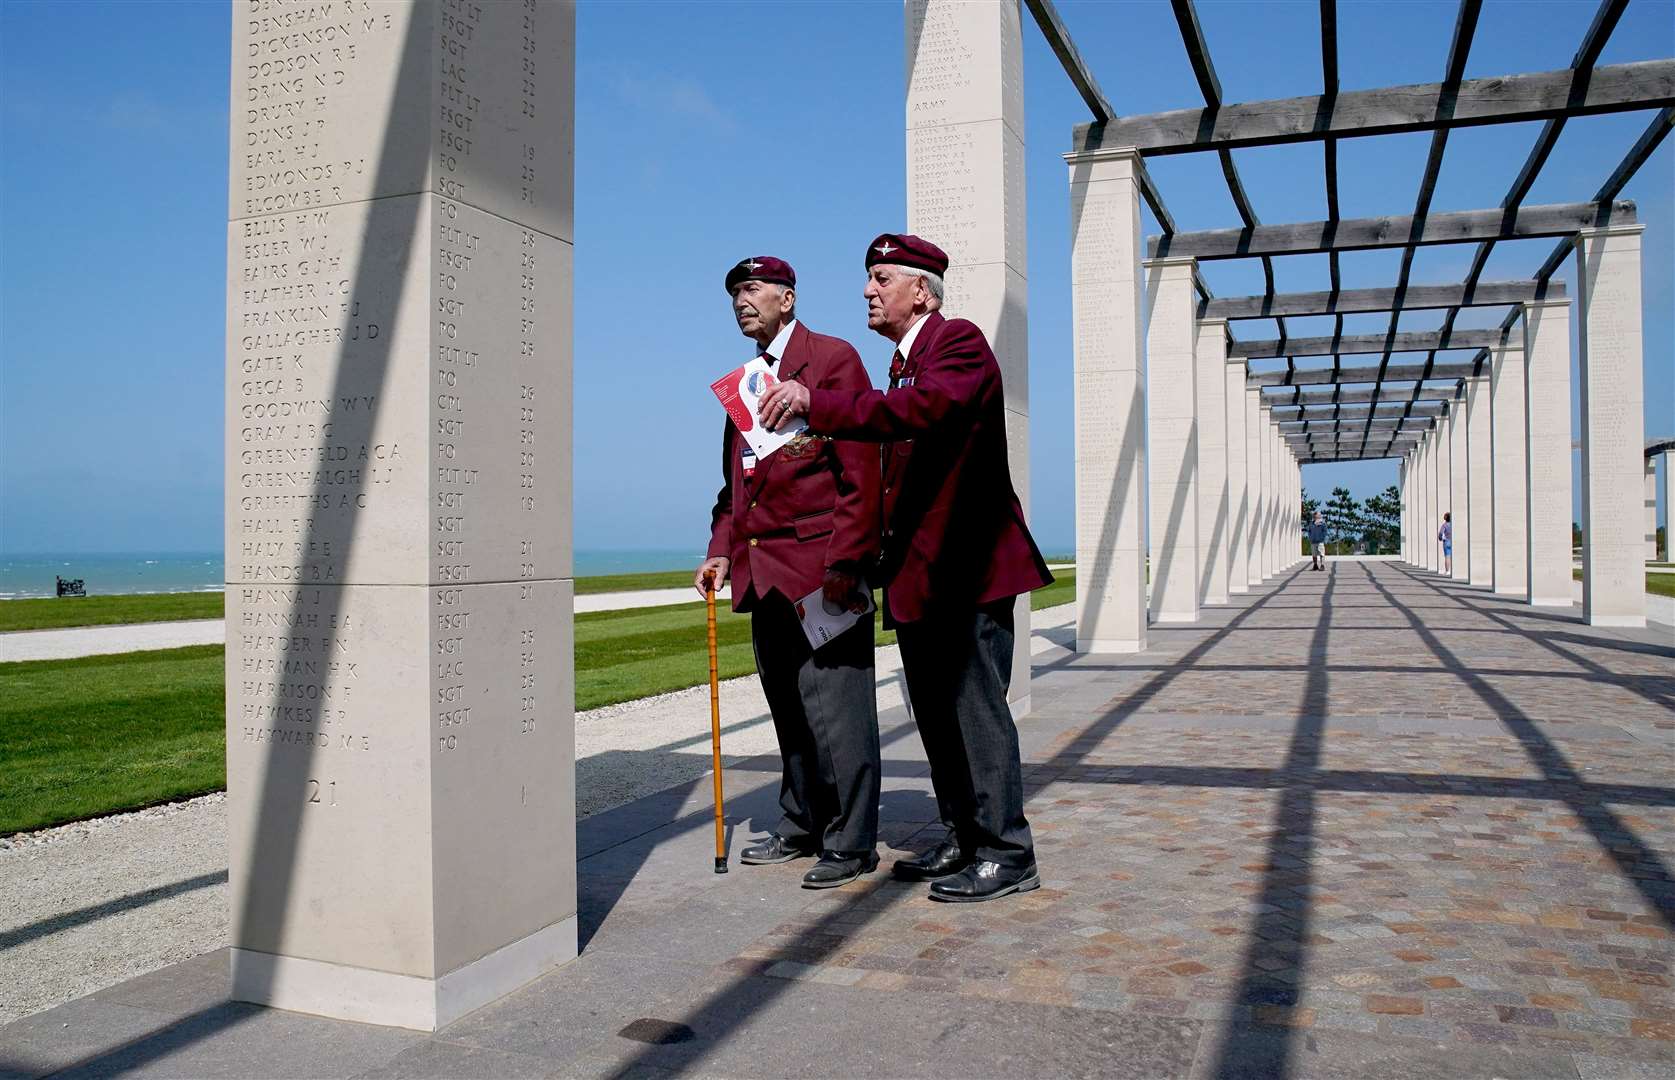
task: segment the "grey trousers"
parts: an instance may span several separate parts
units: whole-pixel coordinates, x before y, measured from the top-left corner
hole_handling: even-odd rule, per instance
[[[757,667],[775,726],[783,764],[780,804],[784,817],[775,832],[793,844],[848,854],[873,851],[877,841],[881,773],[874,662],[874,614],[863,617],[856,625],[817,651],[809,645],[791,603],[775,591],[758,601],[752,613],[752,634]]]
[[[963,850],[981,859],[1017,869],[1034,862],[1033,837],[1024,814],[1019,739],[1007,702],[1013,646],[1013,601],[1009,599],[972,611],[934,616],[896,628],[914,717],[927,754],[940,815],[951,836],[957,837]]]

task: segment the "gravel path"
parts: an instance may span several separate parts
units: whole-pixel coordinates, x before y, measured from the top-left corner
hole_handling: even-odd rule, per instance
[[[224,794],[0,839],[0,1025],[172,963],[222,947],[228,938]],[[699,687],[577,714],[576,733],[578,816],[586,817],[658,791],[708,775],[710,768],[708,687]],[[729,762],[778,749],[758,679],[751,675],[721,684],[723,747]],[[1063,605],[1034,613],[1032,653],[1050,649],[1072,623],[1074,605]],[[876,652],[880,711],[903,703],[899,650],[893,647]]]

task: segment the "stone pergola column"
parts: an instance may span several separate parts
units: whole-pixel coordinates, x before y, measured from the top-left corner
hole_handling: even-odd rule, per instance
[[[1195,348],[1197,417],[1198,480],[1199,604],[1226,605],[1229,595],[1230,546],[1230,522],[1228,492],[1228,431],[1225,423],[1227,384],[1227,320],[1211,318],[1197,323]]]
[[[940,245],[949,255],[944,314],[969,319],[985,333],[1002,371],[1009,460],[1013,483],[1026,515],[1030,512],[1026,232],[1021,25],[1018,2],[979,4],[947,0],[908,0],[905,8],[907,89],[906,106],[908,229]],[[1020,633],[1015,639],[1009,699],[1015,717],[1029,712],[1031,671],[1028,635]],[[1015,600],[1015,626],[1029,627],[1029,596]]]
[[[1195,260],[1164,258],[1145,261],[1147,289],[1147,381],[1149,525],[1151,580],[1150,612],[1153,622],[1193,622],[1199,617],[1198,534],[1197,366],[1195,359]]]
[[[1405,454],[1398,460],[1398,482],[1400,506],[1399,525],[1399,556],[1403,562],[1411,564],[1411,492],[1410,483],[1412,471],[1412,454]]]
[[[1470,449],[1468,443],[1468,416],[1466,390],[1462,386],[1449,412],[1448,448],[1450,475],[1449,496],[1453,527],[1453,565],[1452,580],[1469,582],[1471,561]]]
[[[1436,418],[1436,429],[1433,441],[1433,458],[1435,469],[1435,484],[1433,497],[1435,501],[1435,527],[1431,533],[1431,542],[1435,553],[1433,569],[1441,573],[1444,565],[1441,544],[1437,537],[1445,513],[1452,515],[1451,500],[1452,495],[1451,448],[1450,439],[1452,402],[1445,403],[1443,413]],[[1457,542],[1453,547],[1457,554],[1459,548]]]
[[[1490,353],[1490,442],[1493,536],[1491,585],[1495,594],[1520,597],[1527,595],[1528,581],[1527,552],[1528,501],[1526,445],[1525,364],[1521,336],[1510,333]]]
[[[1490,379],[1479,377],[1467,381],[1467,497],[1469,506],[1471,557],[1468,580],[1473,586],[1493,587],[1494,541],[1491,434],[1492,420]]]
[[[1643,388],[1641,308],[1641,225],[1607,227],[1579,232],[1576,243],[1578,372],[1581,385],[1581,407],[1584,619],[1589,625],[1639,627],[1645,624],[1643,513]]]
[[[1245,417],[1246,519],[1245,536],[1247,589],[1262,583],[1260,530],[1264,504],[1262,496],[1262,433],[1265,420],[1260,389],[1246,389],[1245,394]]]
[[[1531,605],[1569,608],[1572,604],[1572,516],[1570,315],[1571,303],[1567,298],[1531,302],[1524,306],[1524,362],[1526,486],[1528,492],[1526,516],[1528,595]]]
[[[1224,395],[1226,426],[1226,468],[1228,480],[1228,591],[1232,596],[1249,592],[1248,512],[1247,442],[1245,433],[1246,415],[1247,362],[1240,357],[1226,361],[1224,377]]]
[[[1141,275],[1140,155],[1131,149],[1066,155],[1070,173],[1076,470],[1077,652],[1126,653],[1145,649],[1147,616],[1146,546],[1143,497],[1146,460]]]
[[[1271,521],[1276,500],[1272,484],[1273,451],[1271,407],[1264,399],[1259,406],[1259,472],[1260,496],[1258,510],[1256,545],[1257,573],[1263,582],[1272,574]]]
[[[226,737],[232,998],[361,1022],[433,1031],[577,955],[571,532],[574,7],[565,1],[527,5],[386,4],[332,18],[335,37],[326,49],[239,15],[233,19],[226,410]]]

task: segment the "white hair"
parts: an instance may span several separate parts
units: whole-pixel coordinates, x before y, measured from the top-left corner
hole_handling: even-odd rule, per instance
[[[910,276],[918,277],[924,280],[928,290],[939,307],[943,302],[945,294],[944,280],[941,276],[921,268],[897,264],[893,264],[897,270]]]

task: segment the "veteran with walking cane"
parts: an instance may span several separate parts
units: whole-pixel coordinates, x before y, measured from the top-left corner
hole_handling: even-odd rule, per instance
[[[777,427],[805,415],[811,431],[837,438],[882,441],[884,448],[884,530],[881,565],[886,625],[896,627],[910,699],[930,766],[945,837],[932,852],[894,864],[895,876],[929,881],[933,900],[983,901],[1039,887],[1031,830],[1025,818],[1018,735],[1006,701],[1014,644],[1013,599],[1053,580],[1029,532],[1010,478],[1000,367],[978,326],[940,315],[948,257],[932,243],[911,235],[885,234],[872,241],[865,256],[869,328],[896,343],[888,392],[783,381],[762,400],[763,420]]]
[[[804,633],[794,604],[818,588],[830,603],[853,606],[865,600],[863,577],[877,559],[879,513],[879,451],[875,445],[800,435],[759,461],[730,418],[722,436],[722,484],[712,514],[712,537],[694,583],[703,594],[708,574],[718,583],[731,578],[733,609],[750,614],[757,668],[773,719],[782,757],[781,820],[772,835],[740,852],[744,864],[767,864],[820,855],[802,881],[809,889],[839,886],[875,869],[880,775],[874,660],[874,618],[870,613],[816,650]],[[811,332],[796,319],[795,271],[781,259],[764,256],[746,259],[730,269],[724,280],[740,332],[753,339],[772,376],[839,392],[869,391],[870,381],[854,347],[839,339]]]

